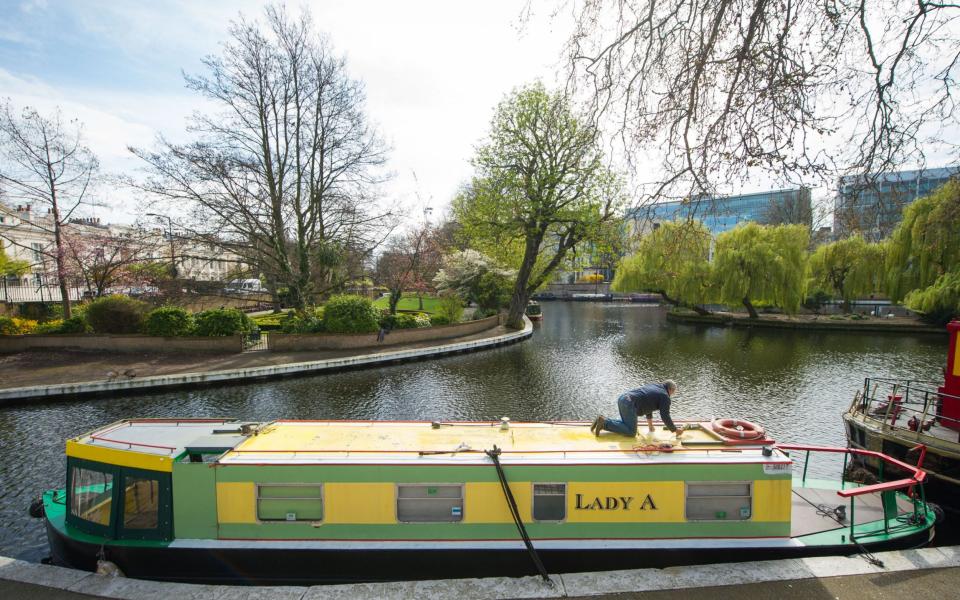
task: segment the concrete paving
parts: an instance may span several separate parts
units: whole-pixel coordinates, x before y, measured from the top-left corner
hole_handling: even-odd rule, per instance
[[[943,547],[875,554],[884,565],[874,565],[860,556],[811,558],[620,571],[553,575],[549,584],[536,577],[445,580],[300,587],[247,587],[164,583],[105,576],[0,557],[0,597],[74,599],[95,597],[127,600],[174,597],[180,600],[253,600],[340,600],[364,598],[391,600],[413,598],[433,600],[589,598],[686,598],[695,593],[718,599],[750,597],[789,600],[796,598],[844,598],[887,599],[908,597],[912,600],[953,598],[960,587],[960,547]]]

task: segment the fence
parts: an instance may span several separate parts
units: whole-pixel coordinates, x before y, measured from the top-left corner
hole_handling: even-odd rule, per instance
[[[59,287],[49,286],[9,286],[5,284],[0,285],[0,302],[13,303],[25,303],[58,302],[62,301],[62,295]],[[79,288],[68,288],[68,296],[71,301],[79,301],[83,296],[83,291]]]

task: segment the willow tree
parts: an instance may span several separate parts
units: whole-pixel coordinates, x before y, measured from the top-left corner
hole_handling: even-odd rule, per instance
[[[709,312],[698,306],[711,300],[712,291],[709,259],[711,236],[709,229],[698,221],[672,221],[661,223],[656,229],[641,237],[635,253],[621,260],[612,283],[612,289],[623,292],[647,291],[657,293],[667,302],[675,306],[686,306],[702,314]]]
[[[462,233],[474,247],[515,268],[517,273],[509,306],[507,325],[516,328],[522,327],[524,309],[531,294],[548,280],[570,251],[579,244],[602,234],[602,225],[617,217],[622,198],[620,179],[604,166],[604,158],[599,146],[597,129],[576,115],[567,97],[560,93],[550,93],[539,83],[515,91],[507,96],[496,109],[488,139],[477,151],[472,163],[476,172],[470,184],[454,201],[454,215],[463,226]]]
[[[922,289],[932,285],[942,276],[952,271],[960,269],[960,198],[960,182],[953,179],[937,190],[907,206],[903,212],[903,218],[889,239],[886,259],[887,291],[892,301],[901,301],[911,290]]]
[[[780,307],[789,313],[797,312],[805,292],[809,237],[809,233],[805,227],[800,225],[765,226],[754,223],[747,223],[717,235],[713,265],[713,273],[719,287],[720,301],[729,304],[742,303],[752,319],[760,317],[752,303],[758,301],[768,302]]]
[[[845,239],[822,245],[810,256],[810,272],[813,285],[832,292],[834,296],[843,299],[843,312],[850,313],[852,299],[881,290],[883,283],[882,275],[884,250],[882,244],[866,242],[861,236],[857,235]]]

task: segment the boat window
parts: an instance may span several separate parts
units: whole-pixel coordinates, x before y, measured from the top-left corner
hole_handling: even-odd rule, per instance
[[[566,484],[561,483],[543,484],[535,484],[533,486],[533,519],[539,521],[561,521],[565,519],[566,515]]]
[[[463,520],[463,485],[434,485],[414,484],[412,485],[397,485],[397,520],[403,522],[458,522]]]
[[[752,484],[748,482],[703,482],[701,483],[686,483],[686,516],[687,520],[747,520],[751,518],[752,512]]]
[[[72,491],[70,511],[72,515],[86,521],[105,526],[109,526],[112,509],[113,474],[81,467],[74,466],[71,473]]]
[[[323,519],[323,495],[322,484],[262,484],[257,486],[257,518],[262,521],[319,521]]]
[[[158,525],[159,493],[160,485],[157,479],[134,477],[126,476],[125,480],[123,512],[123,528],[128,529],[156,529]]]

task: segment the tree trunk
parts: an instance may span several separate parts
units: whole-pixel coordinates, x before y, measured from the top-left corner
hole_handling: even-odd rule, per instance
[[[681,305],[679,300],[671,297],[663,290],[659,290],[655,293],[659,293],[663,299],[668,303],[676,307]]]
[[[851,301],[848,299],[844,299],[842,305],[842,310],[844,314],[849,314],[851,311]]]
[[[758,319],[759,315],[754,307],[751,302],[748,296],[744,296],[742,301],[748,312],[751,319]]]
[[[402,296],[402,290],[390,290],[389,303],[389,314],[396,314],[397,306]]]
[[[419,311],[423,311],[424,309],[422,293],[418,292]]]
[[[513,294],[510,301],[506,323],[507,327],[514,329],[522,329],[524,325],[523,318],[529,299],[528,283],[537,257],[542,236],[527,236],[524,257],[517,275]]]
[[[65,252],[61,229],[60,215],[57,200],[56,188],[51,174],[50,182],[51,188],[51,201],[54,230],[55,252],[55,261],[59,286],[62,296],[63,320],[71,319],[71,306],[66,279],[66,269]]]

